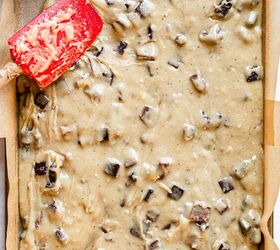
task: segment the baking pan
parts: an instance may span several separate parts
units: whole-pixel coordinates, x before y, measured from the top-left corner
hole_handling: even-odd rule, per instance
[[[277,68],[279,63],[280,47],[280,0],[264,0],[263,37],[263,63],[265,67],[264,117],[264,209],[261,227],[264,237],[264,242],[261,248],[267,250],[274,250],[278,249],[271,236],[273,233],[273,227],[270,218],[272,214],[279,188],[280,172],[279,161],[280,163],[280,81],[277,86]],[[19,245],[20,227],[20,222],[18,202],[18,161],[17,122],[18,116],[17,112],[16,89],[16,84],[12,83],[0,92],[0,138],[6,138],[7,186],[7,217],[6,250],[13,250],[18,249]],[[6,42],[9,36],[19,27],[40,11],[43,4],[42,0],[19,0],[15,1],[11,0],[0,0],[0,28],[1,32],[0,47],[0,67],[9,60],[9,54]]]

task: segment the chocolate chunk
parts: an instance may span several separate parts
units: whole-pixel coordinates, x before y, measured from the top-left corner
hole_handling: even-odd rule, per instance
[[[149,220],[143,220],[142,223],[142,230],[144,234],[147,234],[150,229],[151,225],[152,222]]]
[[[173,185],[171,189],[172,193],[168,193],[167,197],[168,195],[168,197],[177,201],[183,196],[184,192],[185,191],[181,188],[175,185]]]
[[[192,249],[204,249],[201,246],[201,239],[202,241],[201,237],[199,237],[196,235],[192,235],[188,236],[188,237],[186,241],[186,244]]]
[[[172,66],[173,68],[178,69],[180,65],[180,62],[178,60],[174,59],[168,61],[168,65]]]
[[[231,177],[225,177],[221,179],[220,179],[218,183],[223,192],[223,193],[227,193],[234,189],[233,180]]]
[[[105,0],[106,4],[109,6],[115,4],[111,1],[113,0]]]
[[[57,169],[57,165],[54,163],[53,162],[50,166],[50,169],[55,170],[53,169]]]
[[[139,159],[138,153],[133,148],[129,148],[126,153],[126,158],[124,160],[124,165],[126,168],[130,168],[134,166],[138,163]]]
[[[153,13],[155,9],[155,5],[153,3],[148,0],[141,0],[137,6],[135,10],[135,12],[139,14],[142,18],[146,18],[147,17]]]
[[[167,230],[171,229],[172,224],[170,223],[166,225],[161,229],[163,230]]]
[[[151,196],[154,192],[154,190],[150,188],[149,189],[146,194],[144,198],[144,201],[148,202]]]
[[[132,173],[128,176],[128,177],[130,181],[135,182],[136,182],[138,178],[134,172]]]
[[[115,177],[117,177],[120,167],[120,163],[116,162],[118,161],[113,160],[111,161],[109,161],[106,165],[104,169],[104,172],[108,175]]]
[[[109,129],[106,127],[105,126],[102,130],[102,137],[100,142],[104,142],[109,141]]]
[[[147,34],[149,38],[149,39],[153,39],[153,30],[151,26],[149,25],[147,29]]]
[[[42,210],[40,213],[40,216],[36,219],[35,224],[35,229],[38,229],[42,222],[44,216]]]
[[[200,222],[196,223],[196,224],[202,232],[205,232],[209,227],[209,223],[198,223]]]
[[[104,72],[102,73],[102,77],[103,76],[108,79],[110,86],[112,86],[115,78],[115,75],[110,69],[110,73]]]
[[[261,66],[247,66],[245,70],[245,74],[247,82],[252,82],[262,80],[263,76],[263,67]]]
[[[69,240],[69,236],[63,229],[59,228],[55,231],[55,234],[58,240],[64,243],[65,243]]]
[[[138,178],[134,172],[128,175],[128,181],[129,182],[125,183],[126,188],[127,187],[131,186],[131,184],[136,182],[138,179]]]
[[[47,173],[47,167],[46,162],[38,162],[40,163],[35,163],[35,168],[34,166],[35,174],[35,175],[39,176],[44,175]]]
[[[223,18],[227,15],[232,7],[232,0],[221,0],[219,4],[215,6],[214,12],[216,16]]]
[[[149,74],[150,77],[153,77],[154,75],[154,73],[153,73],[150,65],[147,65],[147,70]]]
[[[146,218],[152,222],[156,222],[158,219],[159,218],[159,214],[153,211],[149,210],[148,212],[147,210]]]
[[[200,224],[204,223],[208,223],[210,214],[210,208],[204,205],[199,203],[194,205],[191,211],[190,218],[195,222]]]
[[[121,41],[119,45],[118,46],[117,50],[119,54],[123,55],[124,54],[124,50],[126,49],[128,45],[125,41]]]
[[[100,228],[103,233],[107,234],[109,231],[105,228],[101,226]]]
[[[227,240],[223,239],[219,240],[216,240],[213,245],[213,250],[231,250],[231,247]]]
[[[48,181],[47,182],[45,186],[46,188],[50,188],[50,189],[55,187],[55,183]]]
[[[35,105],[41,109],[44,109],[46,107],[50,100],[48,97],[41,92],[39,92],[36,96],[34,100]]]
[[[255,227],[251,229],[250,232],[249,237],[251,242],[253,242],[255,244],[260,244],[262,240],[262,233],[260,229],[261,228]]]
[[[56,212],[58,208],[57,207],[55,201],[53,202],[47,206],[54,211],[55,212]]]
[[[130,159],[126,159],[124,162],[124,166],[127,168],[130,168],[136,165],[138,163],[135,161]]]
[[[159,249],[160,244],[158,243],[160,243],[159,240],[156,240],[152,242],[148,245],[148,250],[152,250]]]
[[[95,48],[92,50],[93,55],[97,57],[99,57],[102,53],[104,51],[104,47],[101,47],[99,50],[97,47],[93,47]]]
[[[143,108],[141,113],[139,117],[143,123],[149,127],[151,127],[155,125],[158,118],[158,110],[155,108],[151,106],[147,105],[146,104]]]
[[[120,207],[124,207],[126,203],[126,199],[124,198],[122,199],[121,199],[120,203]]]
[[[258,74],[256,72],[252,72],[250,76],[247,78],[247,82],[251,82],[259,80],[258,79]]]
[[[230,205],[230,201],[226,199],[222,198],[218,198],[220,199],[217,199],[215,203],[215,207],[220,214],[222,215],[225,211],[229,209]]]
[[[251,224],[247,221],[243,219],[240,219],[239,222],[239,224],[241,231],[244,235],[248,233],[248,232],[251,228]]]
[[[141,238],[141,235],[139,230],[135,227],[131,227],[130,229],[130,233],[134,236],[138,238]]]
[[[57,179],[57,175],[55,171],[49,170],[49,181],[53,183],[55,183]]]
[[[52,203],[47,206],[55,212],[57,212],[58,209],[58,205],[56,201],[53,201]]]

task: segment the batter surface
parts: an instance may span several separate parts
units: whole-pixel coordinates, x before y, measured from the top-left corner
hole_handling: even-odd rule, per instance
[[[262,1],[253,0],[92,0],[104,19],[104,29],[94,44],[76,64],[54,84],[41,92],[28,78],[21,78],[18,86],[19,108],[20,162],[19,166],[20,210],[23,227],[20,241],[22,250],[52,250],[56,249],[87,250],[150,250],[157,249],[242,250],[257,249],[261,240],[260,223],[263,199],[263,82],[261,25],[262,11]]]

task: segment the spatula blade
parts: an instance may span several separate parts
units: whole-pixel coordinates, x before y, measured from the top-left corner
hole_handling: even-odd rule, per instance
[[[8,40],[12,58],[22,69],[25,74],[37,82],[42,89],[57,79],[62,74],[70,68],[92,43],[101,31],[103,26],[102,19],[91,4],[86,0],[60,0],[47,9],[18,31]]]

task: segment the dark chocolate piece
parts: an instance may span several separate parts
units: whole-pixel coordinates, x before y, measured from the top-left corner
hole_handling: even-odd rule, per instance
[[[208,223],[210,214],[210,208],[202,206],[203,205],[197,204],[193,206],[190,216],[191,220],[192,220],[197,223],[201,224],[204,223]]]
[[[152,250],[159,249],[159,240],[157,240],[153,241],[153,242],[149,244],[148,249],[148,250]]]
[[[181,188],[175,185],[173,185],[171,189],[172,193],[168,193],[168,197],[177,201],[183,196],[184,192],[185,191]]]
[[[139,230],[135,227],[131,227],[130,229],[130,233],[134,236],[138,238],[141,238],[141,235]]]
[[[39,176],[44,175],[47,173],[47,167],[46,162],[41,162],[37,163],[36,161],[34,169],[35,173],[35,175]]]
[[[128,159],[124,161],[124,165],[126,168],[130,168],[136,165],[138,163],[136,161],[130,160]]]
[[[221,179],[220,179],[218,183],[223,192],[223,193],[227,193],[234,189],[233,181],[231,177],[225,177]]]
[[[123,55],[124,53],[124,51],[127,47],[128,45],[129,44],[124,41],[120,41],[120,45],[119,43],[117,50],[119,54]]]
[[[47,182],[45,186],[46,188],[50,188],[50,189],[55,187],[55,183],[48,181]]]
[[[247,79],[247,82],[251,82],[259,80],[259,77],[257,73],[253,71]]]
[[[128,176],[128,177],[130,181],[135,182],[137,181],[138,177],[136,176],[134,172],[132,173]]]
[[[147,34],[149,38],[149,39],[153,39],[153,30],[150,25],[149,25],[147,29]]]
[[[227,15],[232,7],[232,0],[221,0],[219,4],[215,7],[214,11],[217,16],[223,18]]]
[[[109,141],[109,129],[106,127],[105,126],[102,130],[102,137],[100,142],[105,142]]]
[[[154,192],[154,190],[150,188],[149,188],[144,198],[144,201],[148,202],[151,196]]]
[[[153,211],[149,210],[148,212],[147,210],[146,218],[152,222],[156,222],[158,219],[159,218],[159,214]]]
[[[49,180],[51,183],[55,183],[57,179],[57,173],[55,171],[49,170]]]
[[[104,47],[101,47],[99,50],[99,48],[95,46],[94,45],[91,49],[92,54],[97,57],[99,57],[102,53],[104,51]]]
[[[172,224],[170,223],[166,225],[161,229],[163,230],[167,230],[171,229]]]
[[[39,92],[36,96],[34,100],[35,105],[41,109],[44,109],[46,107],[50,100],[48,97],[41,92]]]
[[[115,177],[117,177],[120,167],[121,166],[117,163],[107,163],[106,168],[105,166],[104,172],[108,175]]]

